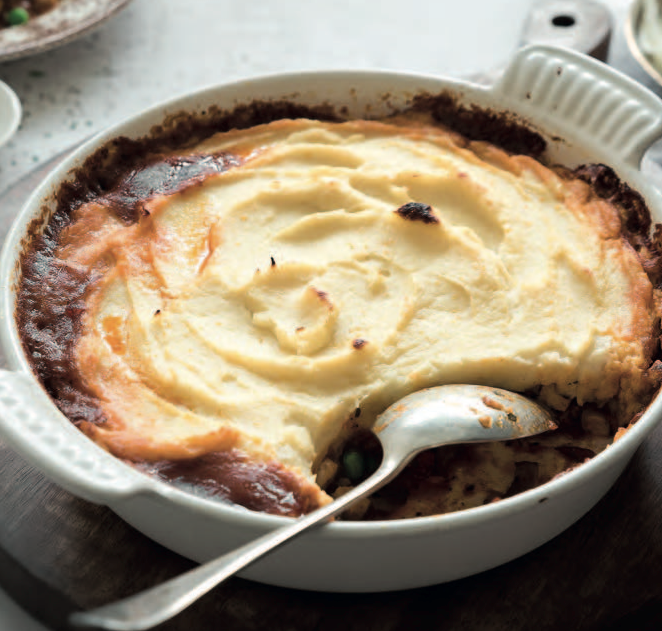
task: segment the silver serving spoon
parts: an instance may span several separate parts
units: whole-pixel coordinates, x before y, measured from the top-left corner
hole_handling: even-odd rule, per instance
[[[470,385],[446,385],[416,392],[395,403],[377,418],[374,430],[383,448],[383,459],[380,466],[369,478],[336,500],[298,519],[292,523],[162,584],[126,599],[85,612],[71,614],[70,623],[78,626],[120,631],[137,631],[150,628],[171,618],[223,581],[295,537],[341,513],[353,503],[367,496],[394,478],[418,453],[431,448],[452,444],[511,440],[544,432],[557,428],[549,412],[525,397],[498,388]]]

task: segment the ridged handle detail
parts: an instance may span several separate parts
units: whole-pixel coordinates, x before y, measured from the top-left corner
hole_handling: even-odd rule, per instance
[[[49,398],[32,376],[24,373],[0,370],[0,436],[18,453],[61,486],[79,497],[98,503],[106,503],[110,500],[134,494],[144,489],[140,474],[131,470],[91,441],[61,415]]]
[[[594,148],[638,169],[644,153],[662,134],[662,100],[642,85],[602,63],[587,56],[564,49],[547,46],[529,46],[519,51],[493,89],[493,93],[533,120],[540,121],[550,129],[557,130],[563,138],[589,138]]]

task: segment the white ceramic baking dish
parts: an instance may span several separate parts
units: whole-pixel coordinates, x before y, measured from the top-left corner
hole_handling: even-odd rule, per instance
[[[418,92],[454,92],[462,103],[515,113],[549,141],[548,159],[571,166],[586,162],[609,163],[623,180],[642,193],[657,220],[662,220],[662,199],[639,171],[643,152],[662,134],[662,102],[635,82],[590,58],[550,47],[532,47],[519,51],[497,83],[489,88],[432,76],[370,71],[341,71],[270,76],[217,87],[180,98],[136,116],[88,142],[46,179],[18,216],[5,243],[0,263],[2,302],[0,333],[11,370],[0,372],[0,434],[16,451],[70,492],[93,502],[105,504],[137,529],[176,552],[202,563],[285,523],[288,518],[266,515],[193,496],[143,475],[111,456],[83,435],[55,408],[33,375],[20,344],[14,317],[14,292],[19,271],[17,261],[29,222],[40,214],[60,184],[86,156],[115,136],[141,137],[168,114],[181,111],[200,112],[212,105],[228,108],[257,99],[284,98],[307,104],[326,102],[347,107],[352,115],[388,113],[390,106],[400,107]],[[662,402],[658,396],[635,426],[612,446],[582,466],[542,486],[506,500],[452,514],[389,522],[335,522],[299,539],[250,567],[242,576],[267,583],[305,589],[333,591],[378,591],[410,588],[457,579],[502,564],[550,540],[589,510],[613,484],[640,444],[662,416]]]

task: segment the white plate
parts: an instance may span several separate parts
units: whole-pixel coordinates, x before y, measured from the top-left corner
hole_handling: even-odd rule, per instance
[[[59,5],[47,13],[32,19],[24,25],[0,29],[0,62],[40,53],[64,44],[92,30],[124,8],[130,0],[61,0]]]
[[[22,109],[18,97],[12,89],[4,82],[0,81],[0,146],[4,145],[13,135],[16,131],[20,122]]]
[[[650,56],[646,53],[645,46],[641,36],[642,22],[645,16],[644,5],[644,0],[634,0],[631,4],[625,23],[625,35],[627,44],[632,55],[646,74],[660,86],[662,86],[662,70],[656,66]],[[662,20],[656,30],[662,32]],[[662,14],[662,4],[661,6],[661,16]]]

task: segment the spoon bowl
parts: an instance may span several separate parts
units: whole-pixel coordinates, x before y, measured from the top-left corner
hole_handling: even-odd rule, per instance
[[[138,631],[151,628],[173,617],[223,581],[297,536],[341,513],[354,503],[369,495],[397,476],[416,455],[424,450],[450,444],[512,440],[556,429],[557,425],[548,411],[525,397],[502,389],[472,385],[448,385],[426,389],[409,395],[394,404],[378,417],[374,430],[382,445],[384,455],[379,468],[363,482],[337,499],[298,519],[294,523],[267,534],[237,549],[160,585],[131,597],[87,612],[73,614],[69,620],[75,626],[121,631]]]
[[[385,454],[401,455],[405,449],[415,454],[422,450],[447,444],[509,440],[536,434],[557,428],[551,415],[547,410],[525,397],[506,390],[486,386],[466,385],[447,385],[420,390],[409,395],[392,405],[379,416],[373,429],[382,444]]]

